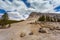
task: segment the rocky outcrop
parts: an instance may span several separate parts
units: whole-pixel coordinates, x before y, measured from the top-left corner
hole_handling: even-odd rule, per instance
[[[28,19],[32,20],[30,19],[34,20],[35,18],[40,21],[45,21],[56,22],[60,22],[60,14],[54,13],[42,13],[32,12],[28,18]],[[44,18],[44,19],[43,20],[43,18]]]
[[[28,18],[28,20],[25,20],[26,21],[18,22],[18,23],[13,23],[13,24],[11,24],[11,27],[9,29],[0,29],[0,40],[60,40],[60,22],[44,22],[44,21],[43,22],[42,21],[36,21],[35,19],[39,19],[39,18],[37,18],[37,16],[41,17],[40,14],[39,15],[35,15],[38,14],[36,13],[36,14],[33,13],[32,15],[33,17],[31,17],[31,14],[30,17]],[[35,20],[36,22],[33,22]],[[31,19],[33,19],[31,20]],[[33,14],[34,14],[34,15]]]

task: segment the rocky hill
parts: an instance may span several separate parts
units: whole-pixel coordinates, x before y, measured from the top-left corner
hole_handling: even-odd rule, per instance
[[[34,18],[38,19],[43,17],[44,16],[45,21],[51,21],[56,22],[60,22],[60,14],[54,13],[42,13],[33,12],[28,16],[30,17],[28,19],[32,20],[30,19],[36,19]]]
[[[39,17],[40,19],[40,13],[39,15],[36,13],[32,13],[27,20],[20,22],[11,24],[11,27],[6,29],[0,29],[0,40],[60,40],[60,22],[54,22],[40,21],[36,21]]]

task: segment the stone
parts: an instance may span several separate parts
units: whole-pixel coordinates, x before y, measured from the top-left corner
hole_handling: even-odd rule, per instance
[[[46,31],[42,28],[40,28],[38,32],[41,33],[46,33]]]

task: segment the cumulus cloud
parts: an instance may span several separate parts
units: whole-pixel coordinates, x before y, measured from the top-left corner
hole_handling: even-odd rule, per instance
[[[28,3],[30,3],[30,8],[28,8],[22,0],[13,0],[12,2],[8,0],[3,1],[1,0],[0,1],[0,9],[3,9],[7,11],[9,11],[11,12],[8,12],[9,18],[13,20],[24,20],[22,19],[26,20],[27,17],[28,19],[29,14],[32,12],[52,12],[50,13],[55,12],[53,9],[58,6],[60,5],[60,0],[27,0]]]
[[[11,12],[8,12],[9,18],[12,20],[25,20],[28,16],[30,13],[28,9],[27,11],[27,8],[23,1],[19,0],[15,0],[12,2],[11,2],[7,0],[3,1],[1,0],[0,3],[0,8],[1,8],[7,11],[9,11]]]
[[[28,0],[27,3],[28,1],[31,5],[31,8],[35,9],[36,11],[43,12],[49,12],[49,11],[54,9],[56,7],[59,5],[60,5],[60,1],[58,0]],[[52,11],[52,12],[53,12],[54,11]]]
[[[37,0],[29,0],[27,1],[31,4],[31,8],[35,9],[40,12],[45,12],[51,8],[53,7],[51,6],[53,5],[49,4],[49,1]]]

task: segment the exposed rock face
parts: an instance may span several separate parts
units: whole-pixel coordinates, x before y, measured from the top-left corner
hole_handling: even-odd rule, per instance
[[[32,12],[29,16],[27,20],[33,20],[37,21],[40,16],[40,14],[35,12]]]
[[[29,17],[30,21],[32,19],[36,19],[34,18],[38,19],[42,17],[43,15],[44,17],[46,22],[47,21],[51,21],[56,22],[60,22],[60,14],[52,13],[42,13],[32,12]],[[47,19],[48,16],[49,19]]]
[[[60,22],[41,22],[41,21],[36,21],[37,20],[37,16],[39,16],[40,17],[41,16],[33,13],[32,15],[33,17],[30,16],[27,20],[21,22],[15,23],[14,24],[11,24],[11,27],[7,29],[0,29],[0,40],[60,40]],[[52,29],[51,31],[50,29]],[[36,15],[34,16],[34,15]],[[34,14],[34,15],[33,14]],[[32,19],[32,20],[31,20]],[[40,29],[41,28],[41,29]]]

